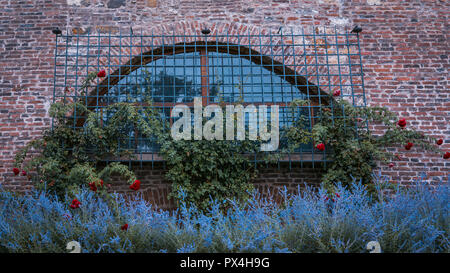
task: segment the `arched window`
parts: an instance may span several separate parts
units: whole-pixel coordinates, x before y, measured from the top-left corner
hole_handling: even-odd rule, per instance
[[[288,81],[289,73],[278,75],[274,69],[277,65],[264,63],[263,58],[246,58],[242,56],[218,50],[210,51],[205,47],[191,52],[183,52],[175,54],[162,54],[158,56],[153,56],[153,60],[125,75],[116,75],[118,81],[109,87],[105,93],[96,97],[97,101],[89,106],[99,112],[109,104],[120,102],[144,102],[145,95],[150,95],[153,102],[153,106],[159,108],[164,117],[169,119],[171,110],[175,105],[180,103],[193,107],[194,97],[201,97],[203,106],[220,103],[238,103],[244,106],[251,104],[256,106],[261,105],[279,105],[280,129],[286,128],[300,115],[307,117],[308,122],[307,126],[312,126],[312,107],[306,107],[298,111],[296,118],[289,107],[291,102],[297,99],[309,99],[299,86]],[[124,149],[134,149],[136,153],[158,153],[158,147],[153,140],[144,138],[136,131],[130,130],[128,141]],[[309,144],[299,148],[298,152],[311,151],[313,145]],[[286,145],[285,139],[281,139],[280,146]],[[247,125],[250,117],[246,115],[245,119]],[[279,70],[283,71],[282,65],[278,65]],[[105,121],[109,118],[105,116]]]
[[[324,111],[335,110],[333,97],[345,100],[356,107],[365,107],[365,99],[362,60],[358,33],[338,33],[336,29],[315,30],[309,34],[294,28],[286,31],[282,27],[277,32],[240,25],[214,27],[209,31],[202,31],[189,24],[182,27],[175,27],[170,31],[162,26],[144,30],[138,35],[130,29],[129,35],[122,32],[116,33],[61,34],[56,36],[55,44],[54,101],[80,100],[89,108],[99,112],[111,103],[130,100],[138,101],[143,99],[143,89],[150,88],[154,106],[159,108],[164,116],[169,117],[170,111],[178,102],[192,106],[194,97],[201,96],[203,105],[220,102],[230,103],[280,105],[280,126],[287,125],[304,116],[305,124],[311,128]],[[143,156],[138,157],[139,161],[153,161],[159,150],[151,140],[143,138],[140,133],[130,128],[129,136],[126,140],[126,149],[132,149],[140,155],[152,154],[145,160]],[[288,162],[313,162],[326,162],[328,149],[319,152],[311,143],[301,147],[291,158],[288,154]],[[70,118],[75,130],[82,128],[87,115],[76,109]],[[307,99],[307,106],[296,108],[296,113],[290,114],[288,108],[293,99]],[[107,71],[105,78],[97,78],[86,86],[84,80],[102,69]]]

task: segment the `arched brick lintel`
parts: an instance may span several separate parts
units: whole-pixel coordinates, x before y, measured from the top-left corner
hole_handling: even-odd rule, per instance
[[[103,80],[99,86],[106,86],[99,89],[98,95],[103,95],[107,93],[107,86],[114,85],[131,72],[138,69],[140,65],[145,65],[160,58],[163,55],[172,55],[185,52],[186,53],[197,51],[201,48],[205,49],[209,52],[213,52],[228,53],[234,55],[238,55],[258,65],[262,66],[268,70],[283,77],[288,82],[298,87],[301,92],[314,96],[321,95],[322,99],[327,103],[327,92],[318,89],[316,85],[306,80],[304,76],[298,74],[288,66],[279,61],[273,60],[270,56],[261,54],[248,46],[214,41],[213,42],[195,41],[197,42],[172,44],[172,46],[158,47],[150,52],[146,52],[135,56],[110,74],[111,78]]]
[[[339,88],[335,83],[344,81],[337,76],[321,77],[320,82],[320,90],[314,82],[318,82],[316,74],[326,75],[325,69],[332,74],[338,74],[336,66],[327,67],[314,65],[318,60],[306,55],[322,50],[316,46],[306,49],[300,46],[292,46],[299,44],[294,35],[287,34],[282,37],[267,29],[236,23],[214,23],[209,26],[193,21],[184,21],[171,24],[165,24],[149,27],[141,26],[134,29],[134,34],[140,34],[139,39],[133,39],[131,35],[129,40],[125,35],[120,39],[109,39],[110,47],[102,50],[100,58],[90,60],[90,66],[94,67],[105,68],[108,75],[114,75],[115,77],[105,79],[99,84],[103,86],[116,84],[120,79],[117,75],[125,76],[137,68],[136,64],[146,64],[152,61],[151,55],[172,54],[184,51],[182,46],[177,49],[176,45],[190,45],[207,46],[210,51],[228,52],[232,54],[240,54],[244,58],[250,59],[256,64],[261,64],[269,70],[281,75],[287,75],[286,80],[294,85],[298,85],[302,92],[312,95],[323,95],[322,103],[328,103],[326,95]],[[102,95],[106,93],[108,89],[94,88],[95,94]],[[211,30],[210,35],[202,35],[201,30],[207,28]],[[109,68],[108,64],[113,64],[121,68],[114,70]],[[198,36],[206,38],[200,40]],[[192,46],[189,50],[196,50]],[[131,56],[127,60],[124,56]]]

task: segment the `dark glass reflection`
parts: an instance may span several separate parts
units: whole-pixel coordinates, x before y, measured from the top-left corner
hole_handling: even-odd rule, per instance
[[[132,72],[123,78],[114,86],[110,88],[107,96],[110,103],[119,102],[136,101],[142,101],[145,97],[144,95],[150,96],[154,102],[161,103],[173,103],[192,102],[195,96],[201,96],[200,53],[188,53],[166,56],[156,60]]]
[[[199,52],[194,52],[165,56],[137,69],[121,79],[117,84],[110,88],[107,94],[103,98],[107,103],[126,102],[144,102],[146,96],[150,97],[154,103],[165,103],[159,105],[162,117],[168,120],[170,116],[170,111],[174,103],[192,103],[194,97],[202,96],[201,56]],[[283,75],[278,75],[259,65],[238,56],[224,53],[208,52],[208,67],[207,71],[208,93],[208,103],[215,103],[221,102],[230,103],[289,103],[296,99],[305,99],[306,95],[302,93],[294,86],[285,80]],[[284,129],[290,126],[301,116],[306,117],[305,126],[310,127],[310,115],[307,108],[298,109],[294,114],[287,106],[280,106],[279,110],[280,128],[280,148],[287,146]],[[157,152],[159,148],[152,139],[144,138],[132,128],[129,128],[129,138],[119,142],[126,149],[134,149],[138,152]],[[312,145],[308,144],[301,147],[298,151],[311,151]],[[246,113],[245,122],[247,128],[251,118]],[[270,123],[270,106],[268,106],[268,120]],[[103,121],[107,122],[108,118],[105,114]]]

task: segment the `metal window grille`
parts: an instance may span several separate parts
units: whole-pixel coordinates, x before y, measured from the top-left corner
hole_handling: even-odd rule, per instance
[[[203,106],[221,101],[229,103],[240,102],[244,105],[280,105],[280,126],[292,124],[298,115],[306,116],[311,128],[323,107],[333,107],[333,99],[328,95],[339,89],[341,97],[358,107],[365,107],[365,100],[362,61],[358,35],[353,33],[338,33],[337,29],[324,28],[305,33],[304,29],[298,30],[290,29],[277,32],[265,32],[241,34],[221,33],[180,35],[173,33],[164,34],[123,32],[106,34],[98,33],[74,34],[67,31],[63,34],[56,35],[54,85],[54,101],[83,101],[91,110],[100,111],[110,104],[143,98],[143,89],[150,90],[154,104],[169,119],[171,108],[179,102],[193,107],[193,97],[202,97]],[[157,153],[158,149],[153,140],[143,138],[139,132],[131,130],[124,149],[133,149],[140,162],[161,160]],[[326,153],[315,150],[312,142],[302,146],[292,154],[288,154],[280,161],[288,161],[290,166],[298,162],[302,167],[304,163],[320,164],[328,161]],[[93,84],[84,88],[80,93],[81,82],[90,72],[106,70],[106,78],[96,78]],[[289,105],[295,99],[306,99],[310,104],[299,108],[295,115],[289,114]],[[82,130],[85,117],[75,110],[71,117],[75,130]]]

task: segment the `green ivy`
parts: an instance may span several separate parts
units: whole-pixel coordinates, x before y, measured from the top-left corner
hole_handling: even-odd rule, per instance
[[[15,166],[24,170],[28,173],[28,177],[38,189],[45,189],[62,197],[68,192],[75,192],[82,186],[86,186],[90,183],[102,180],[108,183],[112,175],[118,174],[131,183],[136,179],[134,173],[126,166],[117,162],[108,163],[103,168],[97,167],[107,159],[113,157],[125,157],[130,155],[129,151],[119,149],[118,139],[125,139],[127,131],[122,129],[127,126],[132,126],[137,119],[133,116],[122,118],[135,110],[131,105],[121,104],[113,104],[105,110],[115,112],[106,126],[100,122],[99,114],[91,111],[81,102],[70,102],[65,99],[51,105],[49,114],[53,119],[53,127],[44,131],[41,138],[33,140],[17,153],[15,159]],[[84,128],[74,130],[74,121],[71,117],[74,110],[78,113],[84,113],[87,117]],[[96,76],[92,72],[82,85],[86,87]],[[98,191],[106,192],[106,188],[102,187]],[[80,87],[82,93],[84,87]]]
[[[112,176],[118,174],[131,184],[136,178],[132,170],[118,162],[103,164],[112,158],[126,158],[133,159],[133,150],[118,149],[125,146],[119,139],[127,139],[129,130],[137,130],[145,137],[154,137],[161,148],[160,152],[168,167],[166,176],[172,183],[173,191],[169,196],[179,202],[182,198],[189,203],[193,203],[205,210],[210,198],[222,201],[225,207],[230,199],[245,201],[252,189],[251,179],[256,175],[256,169],[246,154],[256,152],[258,141],[197,141],[173,140],[170,135],[170,126],[155,108],[139,106],[131,98],[129,103],[115,103],[104,108],[102,113],[90,111],[82,102],[70,102],[66,100],[54,103],[50,110],[50,115],[53,119],[53,128],[45,131],[42,138],[32,141],[16,155],[16,167],[26,170],[37,188],[44,188],[61,196],[68,192],[76,192],[81,187],[100,180],[108,183]],[[86,115],[84,127],[74,131],[74,122],[71,117],[74,111]],[[146,98],[146,104],[151,105],[151,100]],[[102,115],[109,116],[108,120],[104,120]],[[85,81],[92,81],[95,77],[90,77]],[[104,186],[97,190],[105,192]],[[30,160],[25,160],[29,156]]]
[[[167,167],[166,178],[172,182],[172,191],[168,198],[173,198],[177,203],[184,202],[195,205],[200,209],[204,210],[208,208],[211,199],[221,202],[223,208],[229,206],[230,200],[244,201],[248,198],[253,188],[251,181],[257,174],[257,170],[250,160],[250,155],[257,155],[260,159],[270,160],[270,158],[261,155],[258,150],[260,142],[247,140],[242,141],[176,140],[171,139],[169,126],[158,114],[152,107],[145,109],[149,124],[143,122],[138,130],[147,136],[154,136],[160,146],[160,154],[165,160]],[[146,104],[152,104],[149,100]]]
[[[396,157],[388,148],[403,146],[409,142],[414,143],[414,147],[438,153],[439,151],[434,144],[434,140],[408,126],[404,128],[397,126],[398,116],[384,107],[356,107],[343,99],[334,100],[330,95],[333,107],[321,107],[319,113],[312,130],[298,124],[289,129],[288,135],[292,145],[305,143],[305,138],[311,137],[316,144],[324,142],[328,155],[332,161],[327,164],[326,171],[321,180],[331,192],[336,182],[341,182],[345,185],[351,184],[355,179],[368,186],[369,190],[375,190],[372,182],[374,169],[380,164],[392,163]],[[368,128],[369,124],[381,126],[385,129],[384,134],[374,135]],[[294,101],[292,106],[308,105],[308,101]]]
[[[245,201],[252,188],[251,180],[257,175],[257,169],[250,159],[250,155],[267,162],[272,162],[287,152],[305,143],[325,143],[327,152],[332,160],[328,165],[322,181],[333,192],[334,182],[341,182],[346,185],[351,184],[354,178],[373,188],[372,174],[378,163],[386,163],[394,160],[394,155],[385,148],[411,143],[423,149],[438,152],[432,139],[410,128],[401,128],[396,125],[397,116],[385,108],[377,107],[356,107],[342,99],[336,101],[330,96],[333,107],[322,106],[313,127],[309,129],[309,118],[301,117],[289,128],[283,131],[289,142],[289,146],[280,150],[277,154],[259,154],[259,141],[209,141],[205,140],[195,141],[182,140],[176,141],[171,138],[169,124],[152,105],[151,99],[147,96],[144,100],[148,106],[131,99],[126,103],[116,103],[104,108],[103,113],[94,112],[88,109],[84,102],[71,102],[64,100],[54,103],[50,109],[50,115],[53,119],[53,128],[45,131],[42,138],[32,141],[16,155],[16,166],[27,171],[29,177],[37,187],[62,195],[68,191],[76,191],[81,187],[101,179],[106,183],[117,173],[131,184],[136,178],[134,172],[119,162],[103,164],[113,158],[124,158],[133,159],[133,150],[121,149],[131,130],[137,130],[146,138],[154,137],[161,147],[160,152],[168,168],[166,176],[172,183],[173,189],[169,196],[179,202],[192,203],[203,210],[208,206],[210,198],[221,201],[226,208],[230,199]],[[74,131],[73,112],[82,113],[86,118],[84,127]],[[384,126],[386,130],[382,135],[373,135],[367,128],[367,124],[375,124]],[[95,78],[95,73],[91,73],[86,79],[79,92],[83,91]],[[291,106],[293,111],[298,107],[310,105],[309,101],[297,100]],[[103,120],[104,113],[108,116],[108,120]],[[103,186],[100,191],[106,192]]]

